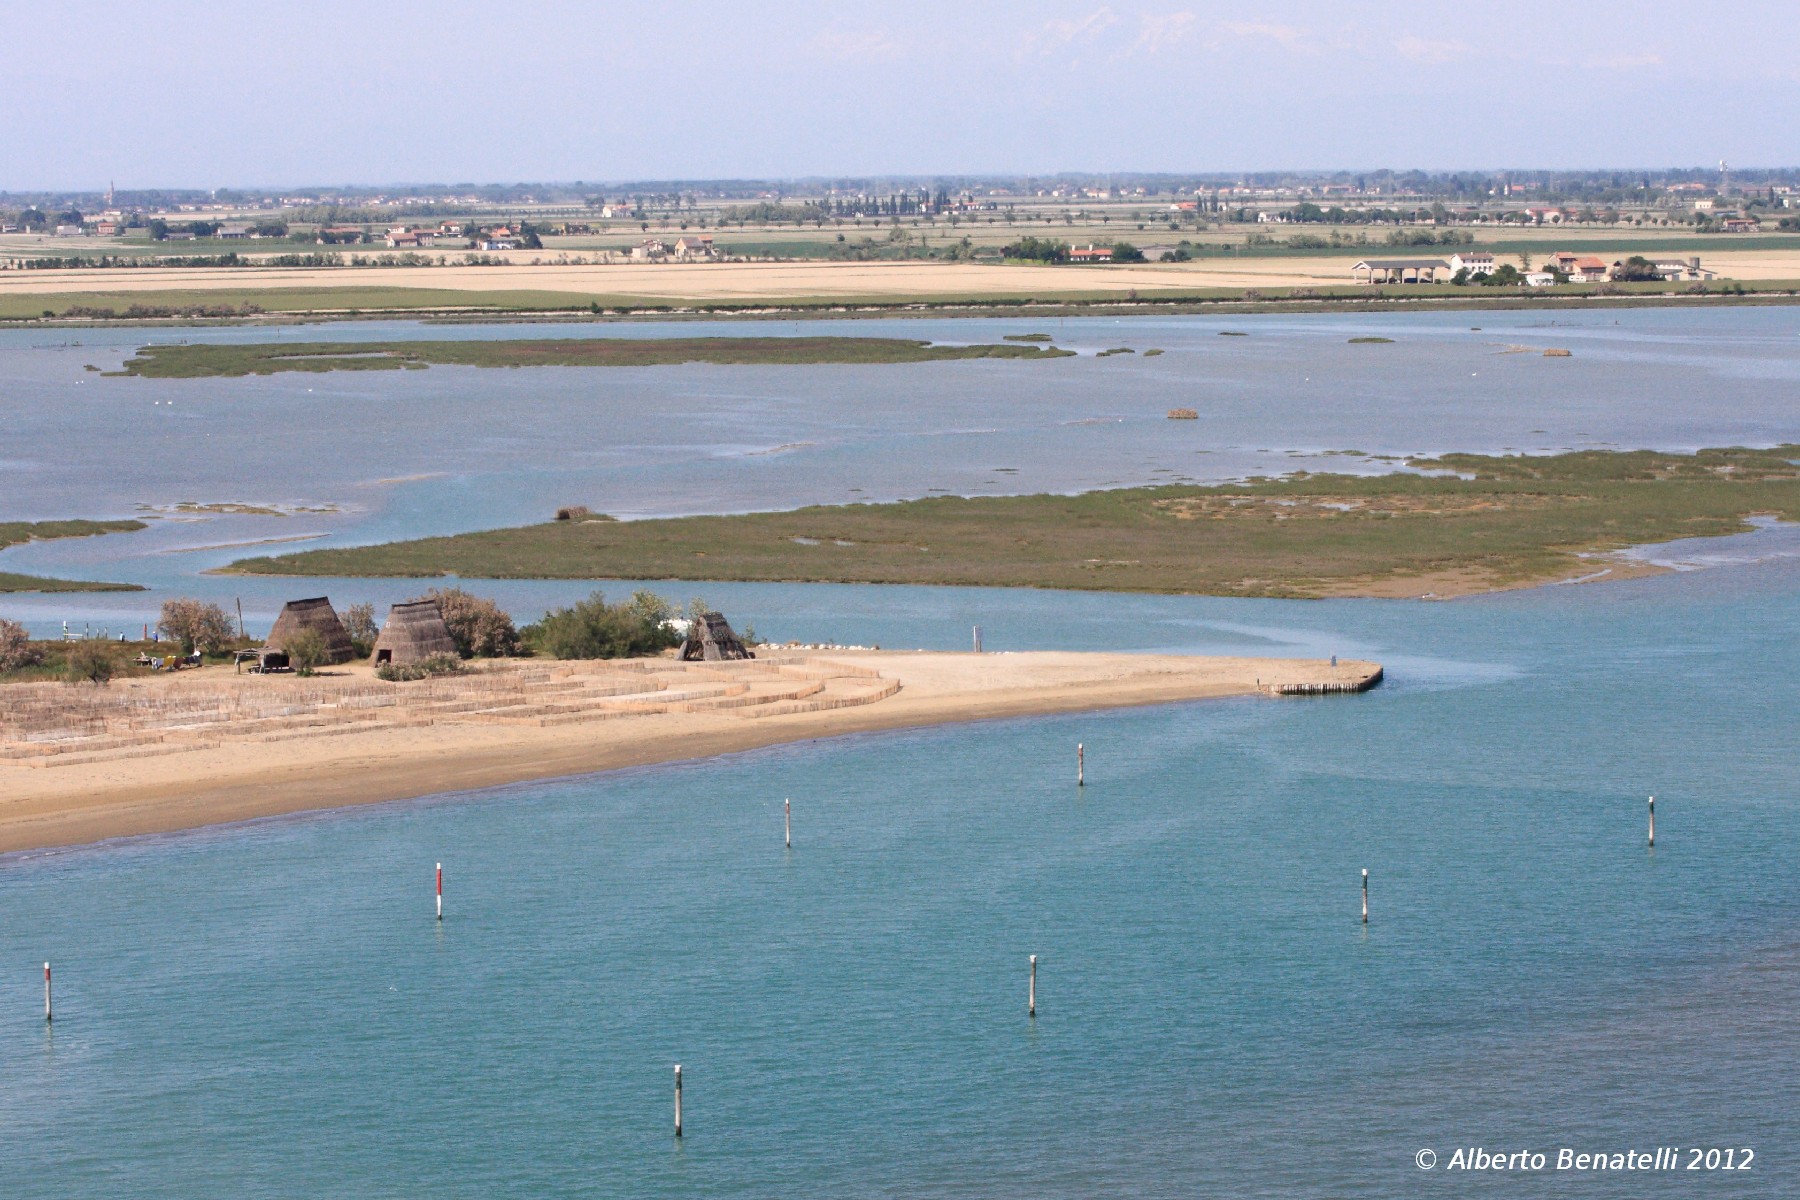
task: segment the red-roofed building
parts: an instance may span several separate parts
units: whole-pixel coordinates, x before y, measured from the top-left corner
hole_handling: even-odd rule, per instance
[[[1079,247],[1071,246],[1069,253],[1069,260],[1075,262],[1110,262],[1113,257],[1113,248],[1109,246],[1096,247],[1090,243],[1087,247]]]

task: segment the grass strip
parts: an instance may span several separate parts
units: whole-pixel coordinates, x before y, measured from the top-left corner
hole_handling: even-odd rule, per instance
[[[141,347],[120,373],[156,378],[234,377],[292,371],[312,372],[417,369],[435,365],[490,367],[563,366],[644,366],[686,363],[773,365],[907,363],[985,358],[1040,359],[1067,356],[1070,352],[1033,345],[936,345],[922,340],[825,336],[813,337],[618,338],[152,345]]]
[[[102,521],[82,520],[65,520],[30,522],[0,522],[0,549],[32,541],[91,536],[141,530],[147,527],[143,521],[126,519]],[[139,585],[129,584],[44,578],[9,572],[0,572],[0,593],[42,592],[140,591]]]
[[[1455,590],[1471,591],[1548,581],[1594,571],[1576,555],[1686,537],[1742,533],[1755,513],[1800,520],[1800,446],[1769,450],[1715,449],[1688,456],[1649,452],[1587,451],[1540,457],[1455,455],[1408,464],[1423,471],[1367,476],[1310,473],[1217,486],[1172,486],[1098,491],[1075,496],[941,497],[895,503],[812,507],[785,512],[636,521],[576,520],[355,548],[323,549],[239,561],[228,569],[246,573],[315,576],[659,579],[936,584],[1285,597],[1395,593],[1395,581],[1456,579]]]

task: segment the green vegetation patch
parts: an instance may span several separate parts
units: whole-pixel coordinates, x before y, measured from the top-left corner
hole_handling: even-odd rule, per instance
[[[1800,446],[1764,451],[1723,448],[1692,455],[1594,451],[1542,457],[1454,455],[1410,464],[1438,474],[1306,474],[1213,487],[1175,486],[1098,491],[1076,496],[942,497],[888,504],[812,507],[789,512],[604,523],[561,522],[358,548],[324,549],[237,562],[232,569],[251,573],[323,576],[684,579],[942,584],[1299,597],[1391,591],[1396,580],[1458,576],[1462,591],[1539,582],[1593,572],[1576,554],[1686,537],[1742,533],[1755,513],[1800,520]]]
[[[922,340],[823,336],[819,337],[611,338],[435,341],[149,345],[141,347],[120,373],[156,378],[231,377],[293,371],[312,372],[419,369],[432,365],[491,367],[564,366],[642,366],[689,363],[773,365],[907,363],[984,358],[1036,359],[1067,356],[1070,352],[1031,345],[937,345]]]
[[[1379,336],[1360,336],[1348,339],[1349,344],[1392,344],[1395,339]]]
[[[126,519],[105,521],[69,520],[31,522],[0,522],[0,549],[30,541],[103,535],[108,533],[137,531],[147,527],[143,521]],[[144,591],[139,585],[103,582],[53,579],[0,571],[0,593],[22,592]]]

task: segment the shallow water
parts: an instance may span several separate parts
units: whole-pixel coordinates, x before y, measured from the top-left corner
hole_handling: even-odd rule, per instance
[[[1231,700],[820,741],[720,759],[0,860],[0,1194],[26,1196],[989,1196],[1795,1195],[1800,1141],[1796,704],[1800,697],[1800,530],[1772,529],[1645,550],[1679,574],[1437,603],[1293,602],[966,589],[682,583],[774,637],[956,649],[979,622],[988,648],[1377,657],[1390,676],[1373,694],[1316,701]],[[952,490],[1027,491],[1350,464],[1287,452],[1765,444],[1794,440],[1795,310],[1586,313],[1553,327],[1537,313],[1467,316],[853,323],[840,331],[975,340],[1047,327],[1080,348],[1166,346],[1165,356],[871,368],[457,371],[214,381],[96,380],[80,363],[115,361],[147,334],[83,330],[80,350],[30,350],[26,334],[0,333],[0,483],[6,516],[108,515],[183,500],[338,501],[341,515],[161,521],[143,534],[23,547],[0,556],[5,569],[144,580],[146,594],[0,598],[0,612],[47,632],[66,620],[133,632],[171,591],[244,598],[248,625],[263,629],[297,582],[197,576],[249,550],[181,548],[312,532],[345,542],[531,520],[575,499],[623,513],[698,511]],[[1456,1146],[1546,1151],[1752,1146],[1751,1172],[1470,1180],[1447,1170]],[[594,328],[362,326],[286,331],[293,338],[590,335]],[[481,583],[522,620],[590,589],[575,581]],[[417,580],[308,582],[342,603],[414,595]],[[687,1137],[670,1137],[670,1068],[685,1066]],[[39,966],[56,961],[58,1021],[41,1021]],[[1572,346],[1568,361],[1499,352],[1493,342]],[[1039,1016],[1025,1017],[1026,957],[1040,954]],[[447,920],[431,920],[432,863],[446,864]],[[781,850],[781,799],[793,797],[796,848]],[[1372,923],[1357,921],[1361,868],[1372,871]],[[1645,794],[1658,794],[1658,846],[1645,847]],[[1087,788],[1072,787],[1074,742],[1087,745]],[[605,328],[635,336],[709,331],[687,326]],[[1202,422],[1165,422],[1174,405],[1201,408]]]
[[[1388,663],[1390,682],[1362,698],[1213,702],[838,739],[700,762],[0,861],[0,1176],[17,1196],[562,1195],[1466,1195],[1476,1185],[1413,1165],[1419,1148],[1647,1150],[1659,1145],[1754,1146],[1756,1167],[1733,1177],[1538,1177],[1488,1187],[1516,1195],[1793,1195],[1800,1119],[1794,1063],[1800,995],[1794,741],[1800,564],[1778,561],[1588,588],[1560,588],[1446,604],[1272,602],[898,588],[746,587],[768,607],[851,640],[954,646],[978,618],[990,645],[1369,655]],[[56,960],[59,1020],[47,1031],[38,1010],[38,965]],[[684,1064],[687,1138],[670,1137],[670,1068]],[[1037,1020],[1025,1017],[1026,955],[1041,954]],[[447,918],[431,920],[432,863],[447,869]],[[1372,923],[1357,921],[1359,869],[1372,870]],[[1658,794],[1658,846],[1645,849],[1645,793]],[[781,799],[793,797],[796,849],[781,849]],[[1087,743],[1088,787],[1073,788],[1072,747]]]
[[[928,495],[1059,491],[1312,470],[1379,470],[1387,465],[1329,451],[1392,455],[1623,446],[1676,450],[1792,440],[1800,365],[1800,308],[1279,316],[482,326],[378,322],[268,329],[0,331],[0,515],[9,520],[121,515],[183,501],[332,505],[335,513],[156,520],[146,533],[17,548],[0,555],[0,569],[153,584],[131,611],[148,620],[169,589],[230,599],[238,585],[194,579],[198,572],[250,555],[535,522],[574,502],[623,517],[775,508]],[[145,341],[816,334],[982,341],[1041,329],[1082,356],[1043,362],[986,361],[853,367],[461,368],[204,380],[107,379],[84,366],[114,367]],[[1160,357],[1092,355],[1113,345],[1165,349]],[[1505,351],[1512,346],[1572,348],[1568,360]],[[1171,407],[1196,408],[1199,421],[1167,421]],[[1396,338],[1391,345],[1349,345],[1366,334]]]

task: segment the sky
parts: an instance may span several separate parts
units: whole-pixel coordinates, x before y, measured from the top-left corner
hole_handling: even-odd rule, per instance
[[[1800,152],[1800,4],[1751,0],[1724,6],[1685,0],[1462,0],[1456,3],[1273,0],[1253,4],[1115,0],[916,0],[900,4],[520,0],[502,6],[449,0],[283,5],[77,3],[8,16],[0,43],[0,190],[304,185],[1143,171],[1200,172],[1338,168],[1455,169],[1797,165]]]

